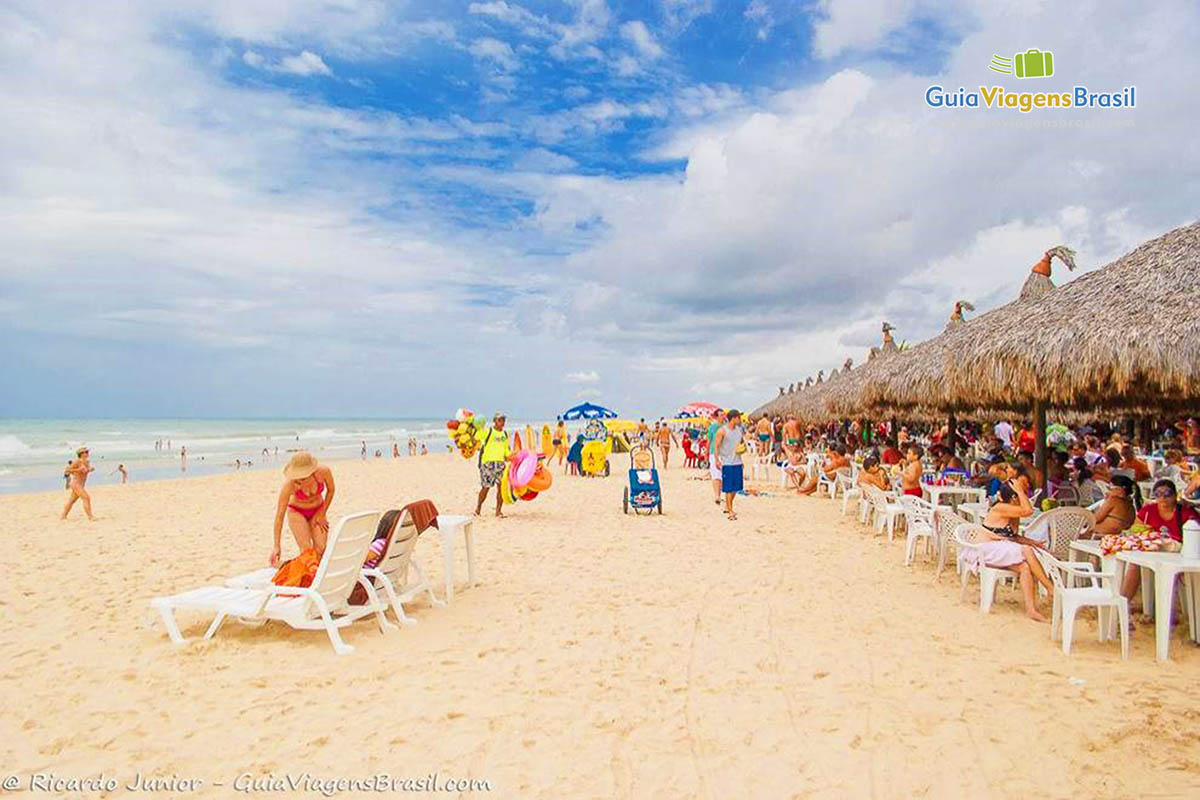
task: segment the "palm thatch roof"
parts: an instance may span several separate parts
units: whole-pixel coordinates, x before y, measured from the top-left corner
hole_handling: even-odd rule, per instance
[[[879,366],[863,391],[862,400],[876,406],[946,409],[1028,409],[1037,401],[1052,407],[1174,409],[1200,403],[1200,223],[1196,222],[1150,241],[1103,268],[1036,298],[1020,299],[968,321]]]

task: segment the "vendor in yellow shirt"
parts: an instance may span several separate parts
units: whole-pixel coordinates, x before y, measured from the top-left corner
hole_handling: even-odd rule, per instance
[[[497,412],[494,416],[492,426],[477,431],[476,436],[479,446],[479,469],[481,486],[474,515],[479,516],[484,502],[491,487],[497,487],[495,517],[503,517],[502,510],[503,499],[499,486],[511,449],[508,433],[505,429],[506,418],[504,414]]]

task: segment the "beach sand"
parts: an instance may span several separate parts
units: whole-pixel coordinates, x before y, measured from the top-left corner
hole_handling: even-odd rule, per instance
[[[663,472],[665,515],[639,519],[620,512],[626,457],[614,456],[614,477],[594,480],[562,477],[539,499],[474,525],[480,585],[465,588],[465,550],[457,546],[458,592],[449,607],[411,606],[420,625],[383,635],[370,619],[344,633],[357,652],[336,657],[323,633],[227,623],[213,641],[174,647],[159,624],[147,627],[149,598],[220,581],[265,562],[279,475],[273,470],[94,489],[98,522],[58,521],[61,492],[0,497],[7,542],[0,558],[4,663],[0,677],[0,760],[6,773],[52,772],[61,777],[171,775],[205,781],[197,796],[229,797],[239,773],[356,778],[379,774],[486,779],[494,797],[576,798],[1182,796],[1200,793],[1200,703],[1195,690],[1200,653],[1176,631],[1170,664],[1154,664],[1152,626],[1138,625],[1128,662],[1121,662],[1118,643],[1097,643],[1094,616],[1080,619],[1073,656],[1064,657],[1045,627],[1023,618],[1018,593],[1004,589],[990,616],[979,615],[976,586],[963,604],[952,569],[934,584],[930,565],[902,566],[902,542],[888,543],[838,515],[838,503],[786,496],[739,498],[740,519],[731,523],[712,505],[710,485],[676,466]],[[334,463],[338,489],[333,516],[430,497],[444,513],[470,513],[478,481],[474,461],[434,456]],[[418,546],[419,561],[437,583],[442,576],[439,537],[426,533]],[[185,634],[199,637],[208,620],[182,613]],[[285,531],[285,557],[296,550]]]

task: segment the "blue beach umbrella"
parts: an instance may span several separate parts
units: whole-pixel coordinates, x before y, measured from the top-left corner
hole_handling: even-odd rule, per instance
[[[571,421],[583,419],[609,419],[618,417],[617,413],[609,409],[593,404],[586,402],[571,408],[562,413],[561,418],[566,421]]]

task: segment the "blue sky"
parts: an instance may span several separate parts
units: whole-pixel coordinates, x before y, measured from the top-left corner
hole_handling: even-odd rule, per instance
[[[1008,300],[1046,246],[1074,245],[1086,270],[1196,216],[1200,163],[1192,134],[1198,116],[1182,75],[1196,75],[1200,10],[1179,0],[1141,9],[1114,2],[1071,4],[929,0],[692,0],[422,3],[345,0],[18,3],[0,7],[0,99],[12,118],[0,135],[0,258],[1,415],[439,415],[461,405],[539,416],[591,398],[633,415],[664,414],[693,399],[754,407],[785,384],[864,356],[886,318],[911,342],[934,335],[960,297],[984,309]],[[926,86],[1018,85],[984,69],[989,57],[1034,46],[1054,50],[1061,75],[1041,88],[1139,86],[1139,107],[1129,112],[1078,112],[1079,129],[1020,131],[993,117],[952,118],[923,106]]]

